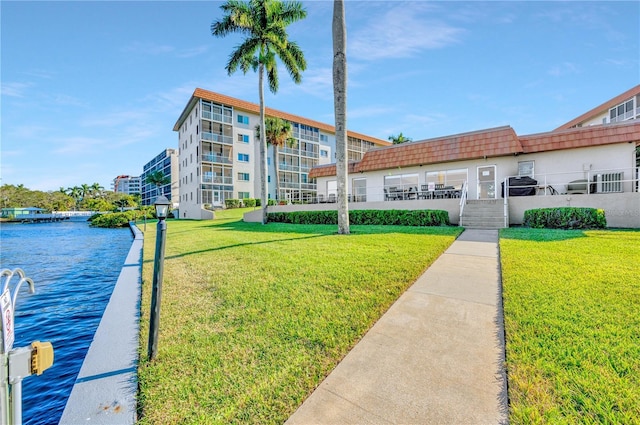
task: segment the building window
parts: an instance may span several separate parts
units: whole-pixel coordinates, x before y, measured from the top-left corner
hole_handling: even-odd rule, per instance
[[[248,192],[238,192],[238,198],[241,199],[246,199],[250,198],[250,193]]]
[[[328,151],[326,150],[321,149],[320,152],[320,156],[324,158],[328,158]]]
[[[241,162],[249,162],[249,155],[247,154],[242,153],[238,153],[238,161]]]
[[[247,143],[249,143],[249,137],[248,135],[238,134],[238,142]]]
[[[522,161],[518,162],[518,176],[520,177],[527,176],[533,178],[534,178],[534,161]]]
[[[417,191],[418,185],[418,174],[397,174],[399,175],[384,176],[384,186],[387,188],[391,188],[391,187],[408,191],[410,188]]]
[[[237,118],[237,122],[241,124],[249,124],[249,117],[247,116],[242,115],[238,114]]]
[[[634,98],[633,98],[611,109],[610,110],[610,122],[613,123],[631,119],[635,117]]]
[[[323,142],[328,142],[328,136],[323,134],[320,134],[320,141]]]
[[[249,181],[249,173],[240,173],[240,171],[237,175],[238,182],[239,181]]]
[[[428,190],[433,190],[436,184],[440,184],[446,186],[451,186],[456,189],[461,189],[463,184],[468,178],[468,169],[453,169],[449,170],[426,172],[426,182],[429,188]]]

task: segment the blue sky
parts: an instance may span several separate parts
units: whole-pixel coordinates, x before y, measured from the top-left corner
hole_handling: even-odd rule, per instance
[[[220,1],[109,1],[39,2],[3,0],[1,4],[1,184],[23,184],[30,189],[49,190],[97,182],[109,190],[111,181],[119,174],[140,175],[144,164],[165,148],[178,146],[173,126],[196,86],[258,103],[257,74],[227,76],[224,68],[230,52],[240,41],[239,35],[220,39],[211,36],[210,24],[221,17]],[[640,3],[607,1],[559,2],[367,1],[346,1],[348,49],[348,129],[383,139],[398,132],[417,140],[511,124],[519,135],[547,132],[640,83]],[[301,85],[294,85],[281,65],[280,89],[275,96],[267,91],[266,102],[270,107],[333,124],[331,19],[332,1],[302,1],[309,13],[306,19],[291,26],[288,34],[305,51],[308,66]]]

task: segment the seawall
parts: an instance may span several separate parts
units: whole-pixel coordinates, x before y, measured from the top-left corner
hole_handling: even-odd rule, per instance
[[[142,266],[144,234],[133,223],[129,223],[134,239],[120,274],[77,378],[59,423],[72,425],[79,424],[134,424],[137,418],[136,409],[138,353]]]

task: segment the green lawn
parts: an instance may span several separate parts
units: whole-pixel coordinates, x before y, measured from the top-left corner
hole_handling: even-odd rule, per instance
[[[522,229],[506,229],[501,232],[501,250],[510,408],[510,421],[514,424],[547,423],[588,424],[598,423],[617,424],[640,423],[640,231],[573,231]]]
[[[141,424],[283,423],[396,299],[454,240],[461,229],[453,227],[422,228],[391,226],[352,226],[350,236],[336,235],[337,226],[242,223],[239,219],[241,210],[218,212],[215,221],[168,221],[158,358],[150,364],[146,361],[150,287],[155,240],[155,226],[147,226],[144,255],[140,382]]]

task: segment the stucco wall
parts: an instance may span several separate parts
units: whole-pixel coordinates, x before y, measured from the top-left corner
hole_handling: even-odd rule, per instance
[[[567,195],[516,197],[509,197],[509,218],[511,226],[522,224],[525,211],[529,209],[572,206],[577,207],[587,207],[604,209],[609,227],[640,228],[640,193],[634,192],[620,193],[580,195]],[[451,224],[457,225],[459,221],[459,199],[392,201],[349,203],[349,210],[367,209],[382,210],[396,209],[401,210],[430,209],[448,210]],[[337,204],[319,204],[272,206],[268,208],[269,212],[314,211],[323,210],[337,210]],[[261,211],[257,209],[244,215],[244,222],[261,222]]]
[[[586,207],[604,209],[608,227],[640,228],[640,193],[632,193],[627,193],[578,195],[539,196],[529,197],[510,197],[509,202],[510,220],[511,224],[522,224],[524,213],[527,209],[558,207]]]

